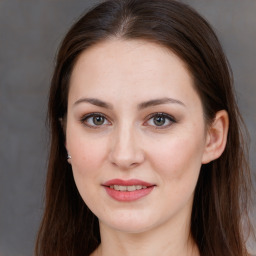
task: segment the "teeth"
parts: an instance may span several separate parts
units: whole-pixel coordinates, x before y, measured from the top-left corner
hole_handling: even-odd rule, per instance
[[[110,188],[118,191],[130,191],[128,192],[142,189],[146,189],[147,187],[148,186],[136,185],[129,186],[115,185],[111,185]]]
[[[126,188],[128,187],[124,186],[119,186],[119,190],[122,191],[126,191],[127,189]]]
[[[128,191],[132,191],[136,190],[136,186],[128,186],[127,189]]]

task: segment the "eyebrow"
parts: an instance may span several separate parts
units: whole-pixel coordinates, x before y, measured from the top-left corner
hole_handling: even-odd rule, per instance
[[[113,106],[109,103],[107,103],[98,99],[94,98],[82,98],[78,100],[74,103],[74,106],[79,104],[82,103],[89,103],[93,105],[108,109],[113,109]]]
[[[185,107],[185,104],[179,100],[171,98],[164,97],[166,98],[155,99],[144,102],[139,104],[138,107],[139,110],[150,107],[164,104],[170,104],[168,103],[174,104],[178,104]]]
[[[140,110],[150,107],[165,104],[170,104],[168,103],[174,104],[178,104],[185,107],[185,104],[179,100],[165,97],[166,98],[163,98],[155,99],[140,103],[137,108]],[[79,104],[82,103],[89,103],[93,105],[108,109],[113,109],[113,105],[111,104],[95,98],[81,98],[74,103],[74,106]]]

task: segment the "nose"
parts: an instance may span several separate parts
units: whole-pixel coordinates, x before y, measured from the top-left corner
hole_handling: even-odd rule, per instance
[[[140,144],[140,141],[139,136],[135,136],[139,134],[134,131],[134,129],[126,127],[122,127],[114,132],[113,136],[111,138],[111,148],[109,154],[109,161],[114,165],[120,168],[121,169],[130,169],[135,167],[141,164],[144,160],[144,153],[142,148]]]

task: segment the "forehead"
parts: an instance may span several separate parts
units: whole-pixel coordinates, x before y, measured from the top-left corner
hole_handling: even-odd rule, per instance
[[[190,76],[187,68],[185,63],[177,56],[170,50],[166,47],[158,44],[143,40],[135,40],[113,39],[109,39],[96,44],[82,52],[79,57],[74,67],[75,71],[80,71],[85,68],[96,71],[101,71],[101,73],[106,73],[114,66],[119,73],[122,68],[126,68],[126,71],[132,71],[133,74],[137,73],[138,76],[142,71],[151,70],[151,71],[163,69],[163,66],[170,70],[171,66],[169,65],[174,62],[178,65],[183,68],[184,73]],[[141,68],[135,72],[134,67],[139,67]]]
[[[168,92],[174,97],[181,97],[181,91],[183,96],[194,93],[197,98],[197,94],[193,88],[193,79],[184,62],[170,50],[163,46],[142,40],[126,40],[112,39],[95,45],[83,52],[79,57],[75,65],[71,76],[70,85],[70,93],[79,95],[84,94],[94,94],[95,97],[108,97],[112,98],[116,95],[122,94],[137,98],[145,98],[145,101],[153,95],[156,97],[163,97]],[[85,96],[92,96],[90,95],[82,95]]]

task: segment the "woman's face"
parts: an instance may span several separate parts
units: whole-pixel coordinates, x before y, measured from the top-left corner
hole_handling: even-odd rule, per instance
[[[72,158],[70,161],[77,187],[85,203],[99,219],[101,225],[121,231],[138,233],[150,230],[164,225],[184,225],[184,221],[188,223],[190,219],[193,196],[204,154],[206,141],[206,132],[201,101],[193,86],[192,78],[181,59],[166,49],[158,45],[144,41],[134,40],[128,41],[113,39],[99,44],[90,48],[81,54],[72,72],[68,102],[68,109],[66,129],[66,147]]]

